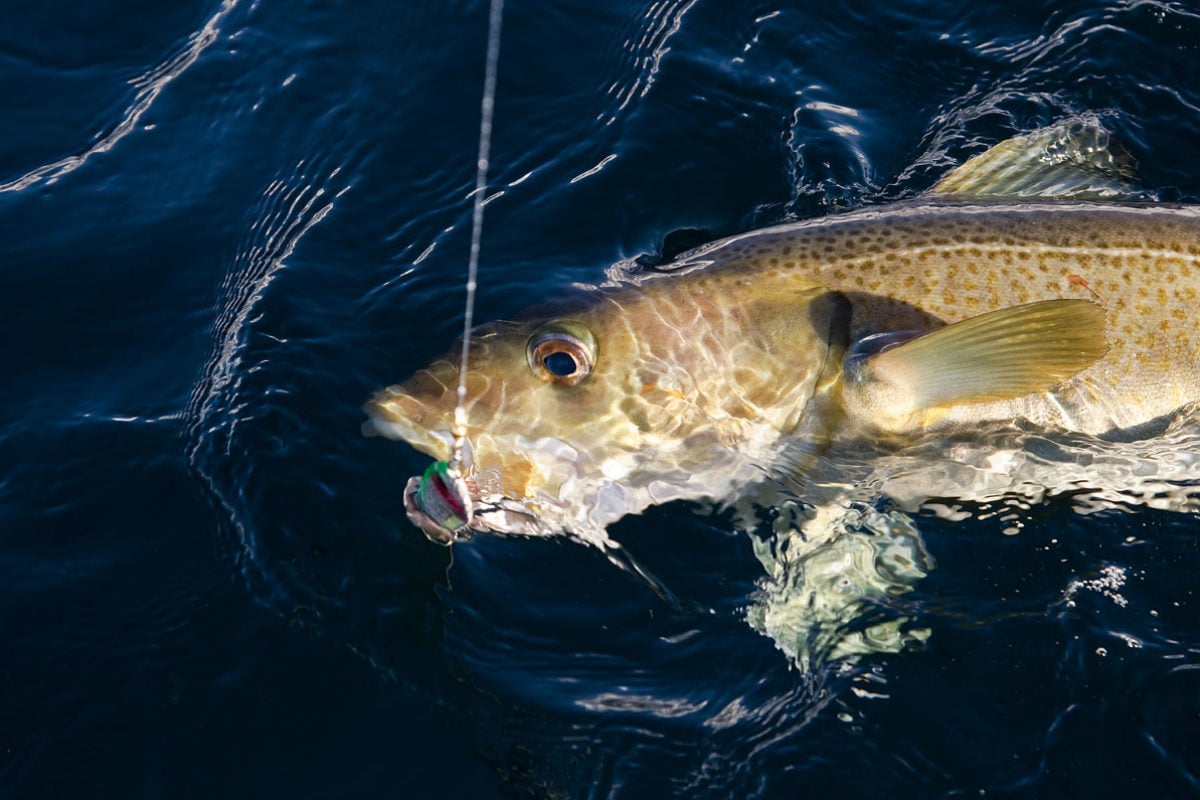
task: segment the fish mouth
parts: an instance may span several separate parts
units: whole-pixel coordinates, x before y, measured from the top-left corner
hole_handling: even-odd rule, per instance
[[[381,391],[363,406],[367,419],[362,426],[362,433],[367,436],[382,436],[389,439],[404,441],[416,449],[438,460],[446,461],[450,459],[455,443],[451,430],[452,418],[448,413],[415,399],[404,393],[388,388]]]
[[[521,436],[512,441],[484,434],[479,444],[486,452],[477,453],[471,437],[463,440],[457,457],[450,413],[439,405],[411,395],[403,385],[382,390],[363,407],[368,417],[363,426],[363,434],[403,441],[435,460],[422,475],[408,479],[403,494],[407,518],[434,543],[445,545],[470,539],[475,533],[526,536],[537,536],[564,530],[558,523],[570,515],[560,489],[580,478],[579,454],[565,442],[551,439],[527,440]],[[560,491],[539,491],[531,498],[528,483],[532,475],[540,485],[551,474],[551,484]],[[475,456],[484,455],[483,464]]]
[[[547,512],[553,514],[559,504],[544,494],[533,509],[526,501],[512,496],[505,480],[505,465],[479,469],[472,439],[464,437],[459,443],[446,433],[444,450],[455,455],[429,465],[421,476],[410,478],[404,487],[403,500],[408,519],[433,542],[445,545],[468,540],[476,533],[507,535],[537,535],[546,533],[547,522],[542,515]],[[436,437],[438,445],[444,444],[442,434],[427,434]],[[423,448],[409,438],[409,443],[427,452],[430,448]]]

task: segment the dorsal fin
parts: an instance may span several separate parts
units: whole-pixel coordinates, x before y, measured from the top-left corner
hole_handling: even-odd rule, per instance
[[[1103,126],[1094,114],[1068,118],[1054,125],[1003,141],[957,167],[931,188],[931,194],[952,199],[1003,199],[1024,198],[1101,200],[1154,201],[1155,195],[1137,186],[1134,181],[1136,162]]]

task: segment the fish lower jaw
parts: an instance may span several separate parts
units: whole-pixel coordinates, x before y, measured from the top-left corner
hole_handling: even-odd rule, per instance
[[[484,434],[476,442],[476,469],[467,479],[476,512],[471,525],[474,530],[502,535],[543,536],[573,531],[575,527],[570,503],[561,499],[575,497],[584,467],[579,451],[562,440],[549,438],[530,439],[521,436],[497,439]]]

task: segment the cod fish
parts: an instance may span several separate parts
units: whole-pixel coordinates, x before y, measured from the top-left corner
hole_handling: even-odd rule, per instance
[[[1075,120],[1002,143],[951,172],[927,194],[909,201],[757,230],[701,246],[654,272],[623,271],[560,306],[481,326],[471,333],[465,422],[467,443],[460,481],[439,484],[463,515],[452,524],[428,516],[410,499],[410,514],[432,537],[450,541],[456,529],[529,535],[568,533],[603,546],[610,523],[653,505],[681,499],[727,503],[757,484],[847,456],[862,462],[930,436],[968,436],[1001,429],[1063,431],[1122,441],[1146,437],[1200,402],[1200,207],[1157,204],[1130,187],[1128,171],[1097,122]],[[451,457],[461,345],[402,383],[381,390],[366,404],[366,432],[401,440],[440,462]]]

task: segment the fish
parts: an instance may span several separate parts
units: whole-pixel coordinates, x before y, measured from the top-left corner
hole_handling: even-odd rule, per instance
[[[617,265],[604,283],[580,289],[577,296],[472,330],[463,417],[455,420],[462,342],[404,381],[379,390],[366,402],[364,432],[404,441],[444,465],[454,454],[456,422],[463,422],[462,455],[451,471],[411,481],[405,496],[411,518],[436,540],[448,542],[464,531],[533,536],[565,534],[605,547],[608,527],[623,517],[669,501],[726,504],[768,483],[804,479],[842,461],[865,464],[921,443],[979,439],[994,431],[1054,431],[1112,441],[1144,440],[1200,405],[1200,206],[1161,203],[1132,184],[1130,161],[1095,118],[1080,118],[1009,139],[957,167],[923,196],[750,231],[697,247],[654,271]]]

